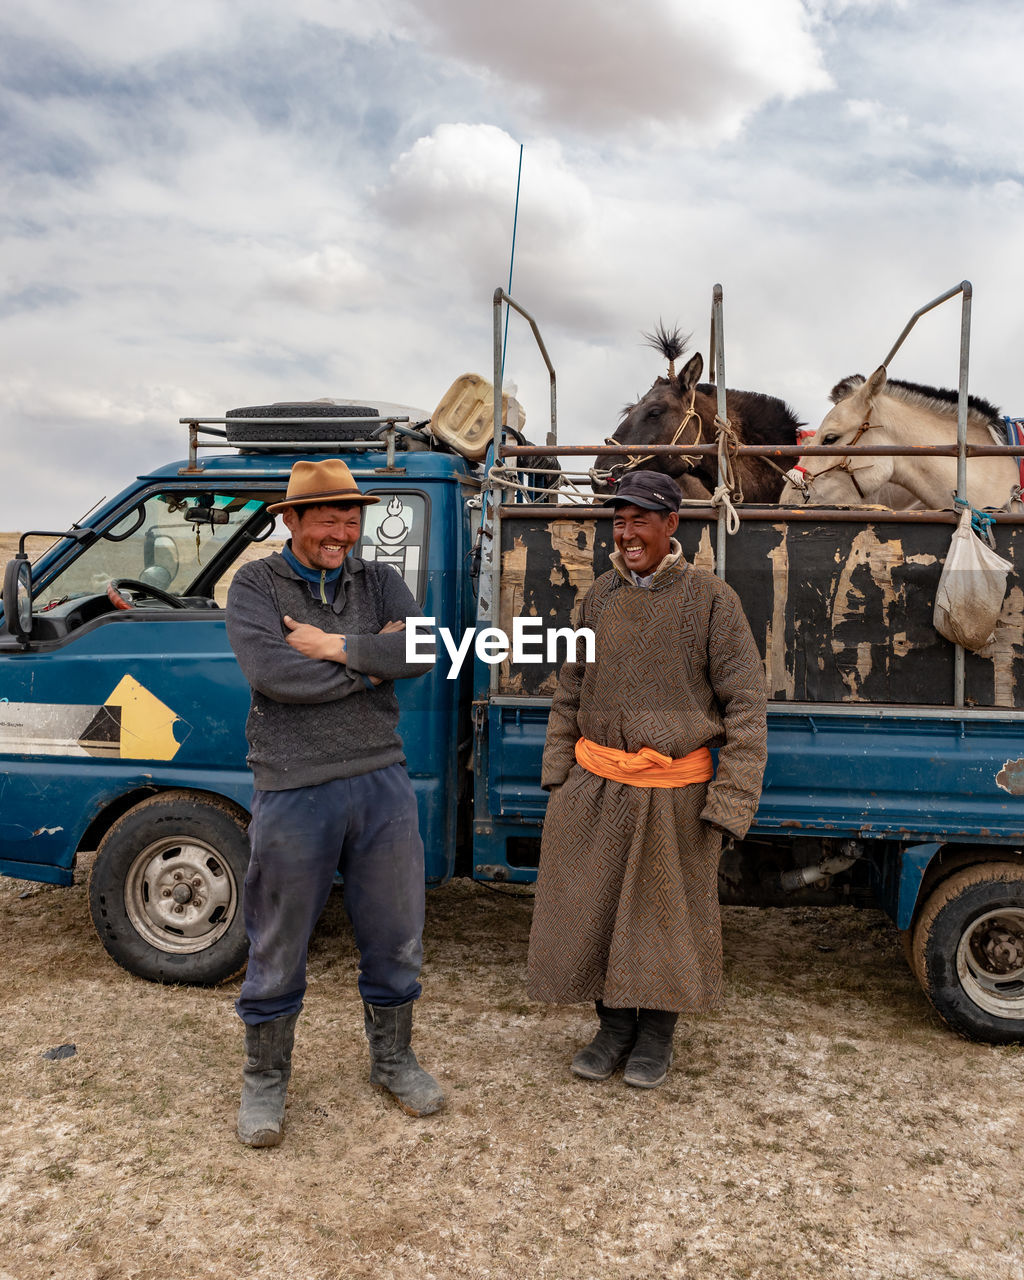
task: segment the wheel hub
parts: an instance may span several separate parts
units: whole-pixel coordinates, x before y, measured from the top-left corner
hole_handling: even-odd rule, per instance
[[[238,890],[226,862],[216,849],[202,841],[169,837],[151,844],[137,856],[125,880],[125,907],[132,924],[143,938],[165,951],[193,954],[210,946],[227,931],[238,907]]]
[[[963,931],[957,951],[957,972],[965,992],[979,1007],[1000,1018],[1024,1021],[1024,907],[1005,907],[979,916]]]
[[[977,941],[971,945],[981,953],[979,957],[990,972],[1005,975],[1021,968],[1024,964],[1024,939],[1018,934],[994,924],[983,936],[979,946]]]

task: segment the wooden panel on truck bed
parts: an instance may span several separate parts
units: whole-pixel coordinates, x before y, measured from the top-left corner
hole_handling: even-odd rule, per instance
[[[854,521],[788,522],[744,519],[738,533],[728,539],[726,579],[739,594],[764,661],[771,697],[778,701],[945,705],[952,702],[954,647],[932,628],[935,593],[954,524]],[[502,521],[502,574],[499,625],[510,635],[514,616],[543,617],[546,626],[570,626],[593,578],[608,569],[613,543],[608,518],[530,516]],[[1024,707],[1024,592],[1019,574],[1012,574],[994,640],[982,652],[966,654],[966,698],[968,706]],[[552,693],[559,663],[502,664],[500,692],[540,697]],[[678,534],[689,562],[711,569],[717,528],[703,520],[683,519]],[[1024,526],[1008,523],[994,529],[998,554],[1024,566]]]

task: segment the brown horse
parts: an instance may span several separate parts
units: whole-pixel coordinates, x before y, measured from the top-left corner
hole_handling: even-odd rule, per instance
[[[624,410],[622,419],[607,443],[637,445],[637,453],[611,466],[611,485],[627,470],[635,467],[660,471],[675,476],[687,498],[709,498],[718,483],[717,458],[713,455],[644,458],[642,446],[654,444],[712,444],[716,443],[717,388],[698,382],[704,366],[701,354],[694,355],[676,376],[673,363],[686,350],[686,341],[676,328],[670,332],[660,325],[647,341],[669,359],[669,377],[659,377],[644,397]],[[795,444],[800,421],[782,400],[764,393],[726,390],[726,415],[740,444]],[[745,502],[777,503],[785,480],[783,473],[792,461],[783,459],[779,470],[759,457],[735,457],[733,467]],[[594,488],[607,493],[607,488],[598,481]]]

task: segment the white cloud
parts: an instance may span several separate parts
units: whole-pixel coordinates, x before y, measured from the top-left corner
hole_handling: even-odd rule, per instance
[[[998,169],[1019,171],[1024,165],[1024,139],[1019,128],[1019,61],[1024,42],[1024,9],[995,0],[975,0],[969,6],[944,0],[934,4],[851,8],[851,21],[827,27],[829,63],[841,68],[851,89],[849,111],[868,132],[851,136],[848,149],[855,155],[864,137],[876,153],[883,148],[892,162],[973,170]]]
[[[366,304],[372,296],[376,282],[373,272],[342,245],[330,244],[291,263],[274,269],[270,274],[269,289],[283,297],[325,311],[356,307]]]
[[[445,124],[417,142],[393,164],[388,181],[378,193],[377,205],[406,271],[429,283],[443,296],[454,288],[471,289],[482,301],[499,285],[508,285],[520,147],[508,134],[490,125]],[[599,206],[587,181],[550,139],[541,139],[525,144],[522,171],[522,195],[515,247],[514,291],[524,290],[558,320],[590,310],[590,323],[605,306],[594,286],[594,266],[606,242],[606,210]]]
[[[11,7],[5,22],[17,35],[72,45],[86,58],[101,64],[147,64],[188,49],[226,49],[237,44],[240,29],[254,40],[264,33],[302,22],[320,25],[363,40],[377,37],[394,29],[393,5],[387,0],[290,0],[286,13],[276,0],[243,0],[241,4],[223,0],[147,0],[143,5],[134,0],[34,0],[31,6]]]
[[[507,282],[520,140],[525,143],[513,294],[535,315],[558,373],[561,435],[593,441],[613,429],[621,405],[647,388],[664,364],[639,338],[659,317],[688,329],[706,356],[711,284],[725,284],[729,383],[785,395],[805,418],[820,420],[833,381],[879,360],[913,310],[965,276],[975,282],[972,389],[1019,413],[1024,261],[1019,252],[1024,144],[1017,128],[1015,57],[1024,42],[1024,18],[992,0],[922,6],[838,0],[752,4],[610,3],[502,6],[457,0],[383,0],[371,6],[304,0],[286,10],[265,0],[175,7],[40,0],[0,17],[0,28],[34,32],[33,56],[7,68],[2,104],[8,109],[0,338],[13,379],[0,383],[0,430],[9,485],[0,528],[62,522],[141,469],[183,455],[179,416],[280,399],[335,395],[434,405],[457,373],[490,370],[492,291]],[[958,311],[948,308],[921,324],[900,358],[899,375],[948,385],[955,377]],[[535,439],[546,427],[549,382],[524,321],[512,317],[508,357]],[[946,74],[950,47],[957,51],[957,77]]]
[[[847,13],[856,12],[873,15],[887,11],[896,12],[905,10],[916,0],[804,0],[805,7],[812,18],[817,22],[833,21]]]
[[[850,120],[868,125],[889,132],[906,130],[911,122],[905,114],[895,113],[886,105],[880,102],[860,99],[849,99],[845,105],[846,112]]]
[[[144,8],[127,0],[92,0],[87,6],[76,0],[34,0],[33,6],[12,9],[6,20],[17,34],[73,44],[84,55],[103,62],[138,62],[161,56],[189,45],[219,43],[227,37],[233,24],[231,9],[199,0],[149,0]]]
[[[549,126],[568,125],[587,133],[628,132],[649,124],[673,131],[700,127],[702,144],[735,135],[745,118],[771,99],[789,100],[830,86],[804,7],[796,0],[633,0],[628,6],[615,0],[521,0],[516,4],[481,4],[479,0],[406,0],[424,36],[437,47],[481,70],[496,94],[518,85],[525,93],[524,109]]]
[[[482,124],[446,123],[437,127],[429,137],[421,137],[391,165],[390,193],[399,198],[419,201],[432,212],[441,211],[449,214],[464,200],[493,204],[505,201],[511,183],[514,188],[519,146],[506,132],[494,126]]]
[[[507,258],[510,247],[521,148],[508,134],[491,125],[443,124],[428,137],[421,138],[392,165],[388,183],[379,192],[378,204],[397,225],[421,229],[428,225],[458,245],[461,254],[475,261],[495,247]],[[588,186],[564,159],[558,144],[542,138],[524,149],[523,180],[529,199],[523,215],[529,218],[535,237],[542,236],[554,255],[562,254],[585,229],[594,211]]]

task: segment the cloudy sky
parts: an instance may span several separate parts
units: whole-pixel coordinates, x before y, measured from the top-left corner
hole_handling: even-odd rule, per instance
[[[804,419],[819,422],[835,380],[877,366],[913,311],[964,278],[975,285],[971,390],[1024,415],[1024,169],[1020,69],[1024,46],[1024,7],[1001,0],[314,0],[26,0],[0,14],[4,260],[0,301],[0,530],[67,523],[143,469],[183,455],[181,416],[285,398],[368,397],[433,408],[457,374],[490,371],[492,291],[507,283],[520,144],[524,151],[512,294],[536,317],[558,373],[561,439],[575,443],[602,438],[664,367],[639,336],[661,319],[690,331],[705,357],[712,285],[724,285],[728,384],[783,395]],[[960,307],[949,303],[920,326],[892,366],[894,376],[955,385]],[[506,365],[538,439],[546,429],[547,378],[526,325],[512,319]]]

